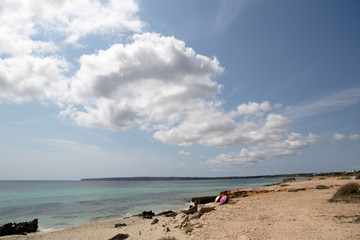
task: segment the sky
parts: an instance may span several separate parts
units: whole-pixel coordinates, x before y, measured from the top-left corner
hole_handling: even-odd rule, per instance
[[[0,180],[77,180],[83,178],[147,176],[246,176],[356,170],[360,169],[360,49],[360,2],[356,0],[271,0],[183,0],[179,1],[157,0],[36,0],[0,0]]]

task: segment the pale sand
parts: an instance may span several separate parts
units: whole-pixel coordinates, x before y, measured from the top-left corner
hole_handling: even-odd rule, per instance
[[[360,203],[327,202],[340,186],[350,182],[360,182],[353,177],[351,180],[342,180],[335,178],[300,180],[288,183],[289,186],[283,187],[279,185],[256,188],[255,190],[267,190],[272,189],[277,190],[306,188],[306,191],[289,192],[283,191],[259,194],[251,196],[230,199],[229,204],[221,205],[214,203],[207,204],[207,206],[214,206],[215,210],[205,214],[199,219],[193,219],[189,221],[188,226],[182,228],[178,225],[185,221],[185,214],[179,214],[176,218],[160,217],[153,217],[160,219],[157,224],[151,225],[152,219],[143,219],[139,217],[133,217],[105,222],[87,224],[67,229],[46,233],[29,234],[25,236],[12,236],[0,237],[1,240],[19,239],[24,240],[48,239],[54,240],[73,239],[77,240],[94,239],[104,240],[109,239],[119,233],[129,234],[128,239],[160,239],[166,237],[172,237],[178,240],[227,239],[233,239],[237,240],[244,239],[302,239],[338,239],[360,239],[360,225],[359,221],[360,215]],[[332,186],[330,189],[322,190],[314,189],[318,185]],[[128,225],[120,228],[114,227],[115,223],[124,223]],[[191,229],[191,233],[185,233],[187,228]],[[169,228],[169,233],[165,230]]]

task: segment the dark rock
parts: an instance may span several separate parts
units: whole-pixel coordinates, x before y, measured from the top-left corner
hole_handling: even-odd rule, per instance
[[[6,223],[8,224],[4,224],[1,228],[0,226],[0,236],[4,236],[14,234],[13,231],[14,233],[14,229],[15,227],[13,223]]]
[[[138,215],[140,216],[147,219],[152,219],[153,216],[155,216],[155,213],[151,211],[145,211],[140,214]]]
[[[184,211],[185,214],[189,215],[190,214],[195,214],[193,213],[197,212],[198,206],[196,205],[194,206],[190,206],[189,209]]]
[[[115,226],[115,228],[118,228],[126,226],[128,226],[124,223],[116,223]]]
[[[217,196],[205,196],[201,197],[194,197],[192,198],[192,202],[194,202],[196,204],[206,204],[212,202],[214,202]]]
[[[159,221],[160,220],[156,218],[152,221],[151,225],[157,224]]]
[[[38,219],[34,219],[33,221],[28,222],[12,223],[8,223],[0,227],[0,236],[12,235],[17,234],[24,234],[34,232],[36,232],[38,228]]]
[[[123,240],[128,238],[130,236],[127,234],[120,233],[111,238],[108,240]]]
[[[161,213],[156,214],[156,216],[163,216],[170,217],[174,217],[178,214],[177,213],[172,211],[173,210],[168,210],[170,211],[159,212]]]

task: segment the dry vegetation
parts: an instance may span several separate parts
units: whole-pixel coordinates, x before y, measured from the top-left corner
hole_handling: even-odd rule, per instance
[[[358,183],[352,182],[351,182],[340,187],[334,195],[330,200],[332,202],[344,201],[349,203],[356,202],[360,202],[360,186]]]

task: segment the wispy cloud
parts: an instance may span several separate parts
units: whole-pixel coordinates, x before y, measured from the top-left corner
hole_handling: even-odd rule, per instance
[[[220,33],[224,32],[227,28],[231,26],[231,25],[243,11],[246,7],[251,1],[243,0],[222,0],[224,1],[220,1],[220,5],[218,9],[217,13],[213,19],[214,23],[209,25],[212,29],[214,31],[218,33]]]
[[[95,151],[101,150],[102,149],[98,146],[89,144],[85,144],[83,143],[65,139],[46,138],[46,139],[43,140],[42,144],[54,147],[57,149],[70,149],[78,151],[78,150]]]
[[[354,105],[359,104],[360,100],[360,88],[350,88],[352,89],[347,89],[339,92],[328,95],[314,101],[305,103],[298,105],[288,107],[286,111],[282,114],[292,119],[307,117],[324,113],[336,111]]]
[[[191,155],[191,152],[187,152],[183,150],[182,150],[178,152],[180,153],[178,154],[182,155],[187,156]]]

